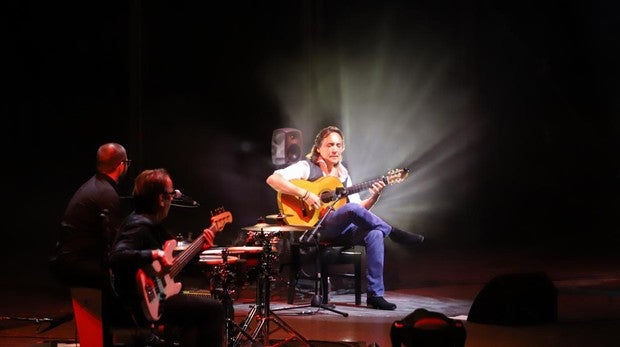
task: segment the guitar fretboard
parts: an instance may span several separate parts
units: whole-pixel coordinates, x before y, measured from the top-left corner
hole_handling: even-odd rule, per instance
[[[387,184],[387,180],[383,175],[382,177],[368,181],[352,185],[351,187],[345,189],[346,194],[355,194],[367,189],[368,189],[376,182],[382,181]]]
[[[170,276],[174,278],[185,266],[192,259],[201,251],[204,244],[206,240],[203,233],[198,238],[191,243],[181,254],[176,257],[170,270]]]

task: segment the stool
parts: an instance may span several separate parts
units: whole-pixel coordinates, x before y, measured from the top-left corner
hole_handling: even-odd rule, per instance
[[[164,326],[137,326],[134,320],[130,317],[130,313],[125,311],[121,308],[116,306],[118,303],[105,298],[101,289],[82,287],[71,287],[70,290],[75,321],[78,335],[78,339],[80,346],[92,347],[115,346],[132,346],[138,341],[146,341],[154,330],[162,330]],[[104,315],[109,318],[104,320]],[[105,315],[103,310],[106,310]]]
[[[348,246],[332,245],[328,243],[320,243],[317,250],[317,245],[311,245],[291,244],[291,267],[287,302],[293,305],[296,285],[299,279],[310,279],[316,281],[320,281],[322,304],[327,304],[329,296],[329,278],[335,276],[341,276],[354,279],[355,305],[361,305],[362,281],[362,257],[363,251],[358,249],[357,246]],[[302,275],[301,268],[303,263],[309,263],[311,260],[315,265],[317,261],[317,255],[320,268],[321,277]],[[353,273],[331,273],[329,268],[333,265],[342,265],[349,264],[353,265]],[[309,256],[310,259],[302,259],[302,256]],[[302,250],[307,251],[307,254],[302,254]]]
[[[102,347],[104,342],[102,316],[102,291],[99,289],[83,287],[72,287],[70,290],[72,299],[72,303],[79,341],[81,346],[85,346]]]

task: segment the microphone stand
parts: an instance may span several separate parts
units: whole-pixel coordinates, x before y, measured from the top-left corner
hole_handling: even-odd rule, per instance
[[[336,188],[333,196],[330,196],[331,202],[327,210],[320,220],[316,224],[315,228],[309,230],[303,233],[300,237],[299,241],[303,244],[308,244],[310,241],[310,239],[314,239],[315,245],[318,246],[319,238],[318,232],[324,221],[328,215],[335,211],[334,206],[341,198],[347,195],[347,190],[343,187]],[[310,231],[310,233],[307,232]]]
[[[309,245],[312,241],[317,250],[315,262],[316,271],[315,286],[315,292],[311,299],[310,304],[298,306],[294,306],[282,308],[274,309],[271,311],[278,311],[309,307],[317,307],[318,310],[311,312],[303,311],[302,314],[308,314],[315,315],[321,308],[341,315],[348,318],[348,313],[336,310],[334,305],[323,304],[321,294],[322,290],[321,285],[321,250],[319,241],[320,233],[318,232],[327,216],[335,210],[334,206],[337,201],[339,201],[342,195],[342,191],[336,189],[336,194],[333,198],[333,202],[329,206],[325,213],[316,225],[314,229],[309,230],[303,233],[299,240],[300,242],[300,247],[304,244]]]
[[[74,317],[73,313],[69,313],[59,317],[55,318],[49,317],[12,317],[4,316],[0,317],[0,321],[3,320],[7,320],[28,321],[36,323],[38,325],[37,330],[37,334],[43,333],[55,328],[63,324],[63,323],[71,321]],[[42,323],[50,323],[47,327],[43,328],[39,325]]]

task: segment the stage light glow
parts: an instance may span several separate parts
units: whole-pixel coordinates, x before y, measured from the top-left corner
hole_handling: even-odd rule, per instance
[[[452,211],[474,190],[477,183],[475,174],[476,150],[484,125],[478,118],[472,108],[468,86],[454,76],[458,65],[455,51],[436,44],[432,47],[421,44],[397,42],[387,34],[383,37],[367,38],[363,47],[350,38],[344,39],[337,49],[315,49],[311,58],[303,61],[278,62],[277,68],[281,73],[271,73],[268,83],[279,97],[283,109],[289,118],[284,124],[303,130],[307,152],[311,148],[313,137],[324,125],[338,125],[345,133],[344,160],[356,183],[377,178],[394,168],[409,168],[411,172],[407,180],[387,188],[380,202],[372,209],[393,224],[414,231],[418,228],[428,236],[428,226],[442,226],[436,220],[431,223],[426,221]]]

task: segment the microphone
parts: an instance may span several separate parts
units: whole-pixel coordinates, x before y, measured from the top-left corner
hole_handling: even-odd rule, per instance
[[[172,204],[172,205],[182,207],[199,207],[200,205],[199,203],[189,196],[184,194],[180,191],[181,190],[176,189],[174,190],[175,194],[173,197]]]

